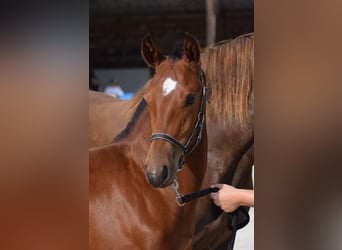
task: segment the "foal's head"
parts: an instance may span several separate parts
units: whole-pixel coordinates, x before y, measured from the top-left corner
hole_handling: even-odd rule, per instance
[[[164,187],[172,184],[178,170],[182,167],[184,158],[196,145],[196,141],[201,132],[201,127],[203,123],[205,95],[204,78],[202,74],[200,63],[200,49],[197,41],[191,35],[186,34],[184,39],[183,48],[178,50],[173,54],[167,57],[161,55],[150,36],[146,36],[142,41],[141,52],[144,59],[147,64],[155,69],[155,74],[151,80],[150,85],[144,94],[144,98],[147,104],[150,113],[152,133],[150,146],[145,164],[145,173],[148,181],[154,187]]]

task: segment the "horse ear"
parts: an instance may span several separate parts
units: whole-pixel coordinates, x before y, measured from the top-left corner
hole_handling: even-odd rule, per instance
[[[196,64],[200,63],[200,47],[198,42],[191,34],[187,33],[185,33],[185,38],[184,42],[183,47],[184,54],[187,60]]]
[[[143,39],[141,43],[141,53],[144,60],[148,65],[150,67],[156,68],[165,58],[159,51],[156,46],[153,40],[152,39],[150,33],[143,38]]]

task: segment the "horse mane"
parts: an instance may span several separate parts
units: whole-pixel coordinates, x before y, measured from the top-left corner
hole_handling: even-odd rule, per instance
[[[142,98],[139,103],[132,117],[123,130],[113,139],[112,143],[120,140],[127,136],[131,131],[135,124],[138,118],[142,112],[145,108],[146,107],[146,103],[144,99]]]
[[[168,57],[173,61],[175,61],[182,58],[183,52],[183,48],[180,46],[178,46],[173,49]]]
[[[216,46],[205,49],[205,52],[201,54],[201,61],[202,67],[206,75],[206,80],[208,87],[208,99],[213,101],[207,108],[207,114],[218,117],[223,122],[223,126],[230,126],[234,124],[242,127],[246,127],[248,122],[249,100],[253,91],[254,71],[254,34],[250,33],[238,37],[234,39],[218,43]]]
[[[139,116],[144,109],[146,105],[146,103],[143,97],[146,89],[150,86],[151,79],[150,79],[138,90],[132,98],[126,101],[128,103],[127,107],[128,108],[121,111],[120,115],[131,112],[134,110],[134,112],[130,120],[127,124],[125,128],[114,138],[112,142],[115,142],[120,140],[129,134]]]

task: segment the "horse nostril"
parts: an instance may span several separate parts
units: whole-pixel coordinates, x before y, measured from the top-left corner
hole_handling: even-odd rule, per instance
[[[145,169],[147,169],[147,165],[146,164],[144,165]]]
[[[163,167],[162,176],[163,180],[165,180],[167,178],[168,174],[168,167],[164,165]]]

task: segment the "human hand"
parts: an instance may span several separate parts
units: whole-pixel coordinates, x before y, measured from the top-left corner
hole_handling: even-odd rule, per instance
[[[236,188],[232,186],[225,184],[217,184],[212,186],[212,187],[216,187],[220,189],[220,190],[214,193],[211,193],[210,196],[213,200],[214,204],[220,207],[220,208],[226,212],[232,212],[236,210],[239,206],[239,201],[237,198],[236,192]]]
[[[212,187],[216,187],[220,189],[219,191],[215,193],[211,193],[210,196],[215,204],[220,207],[223,211],[228,212],[232,212],[236,210],[239,206],[254,206],[254,190],[250,190],[240,189],[234,187],[226,184],[215,184],[217,185],[212,185]]]

